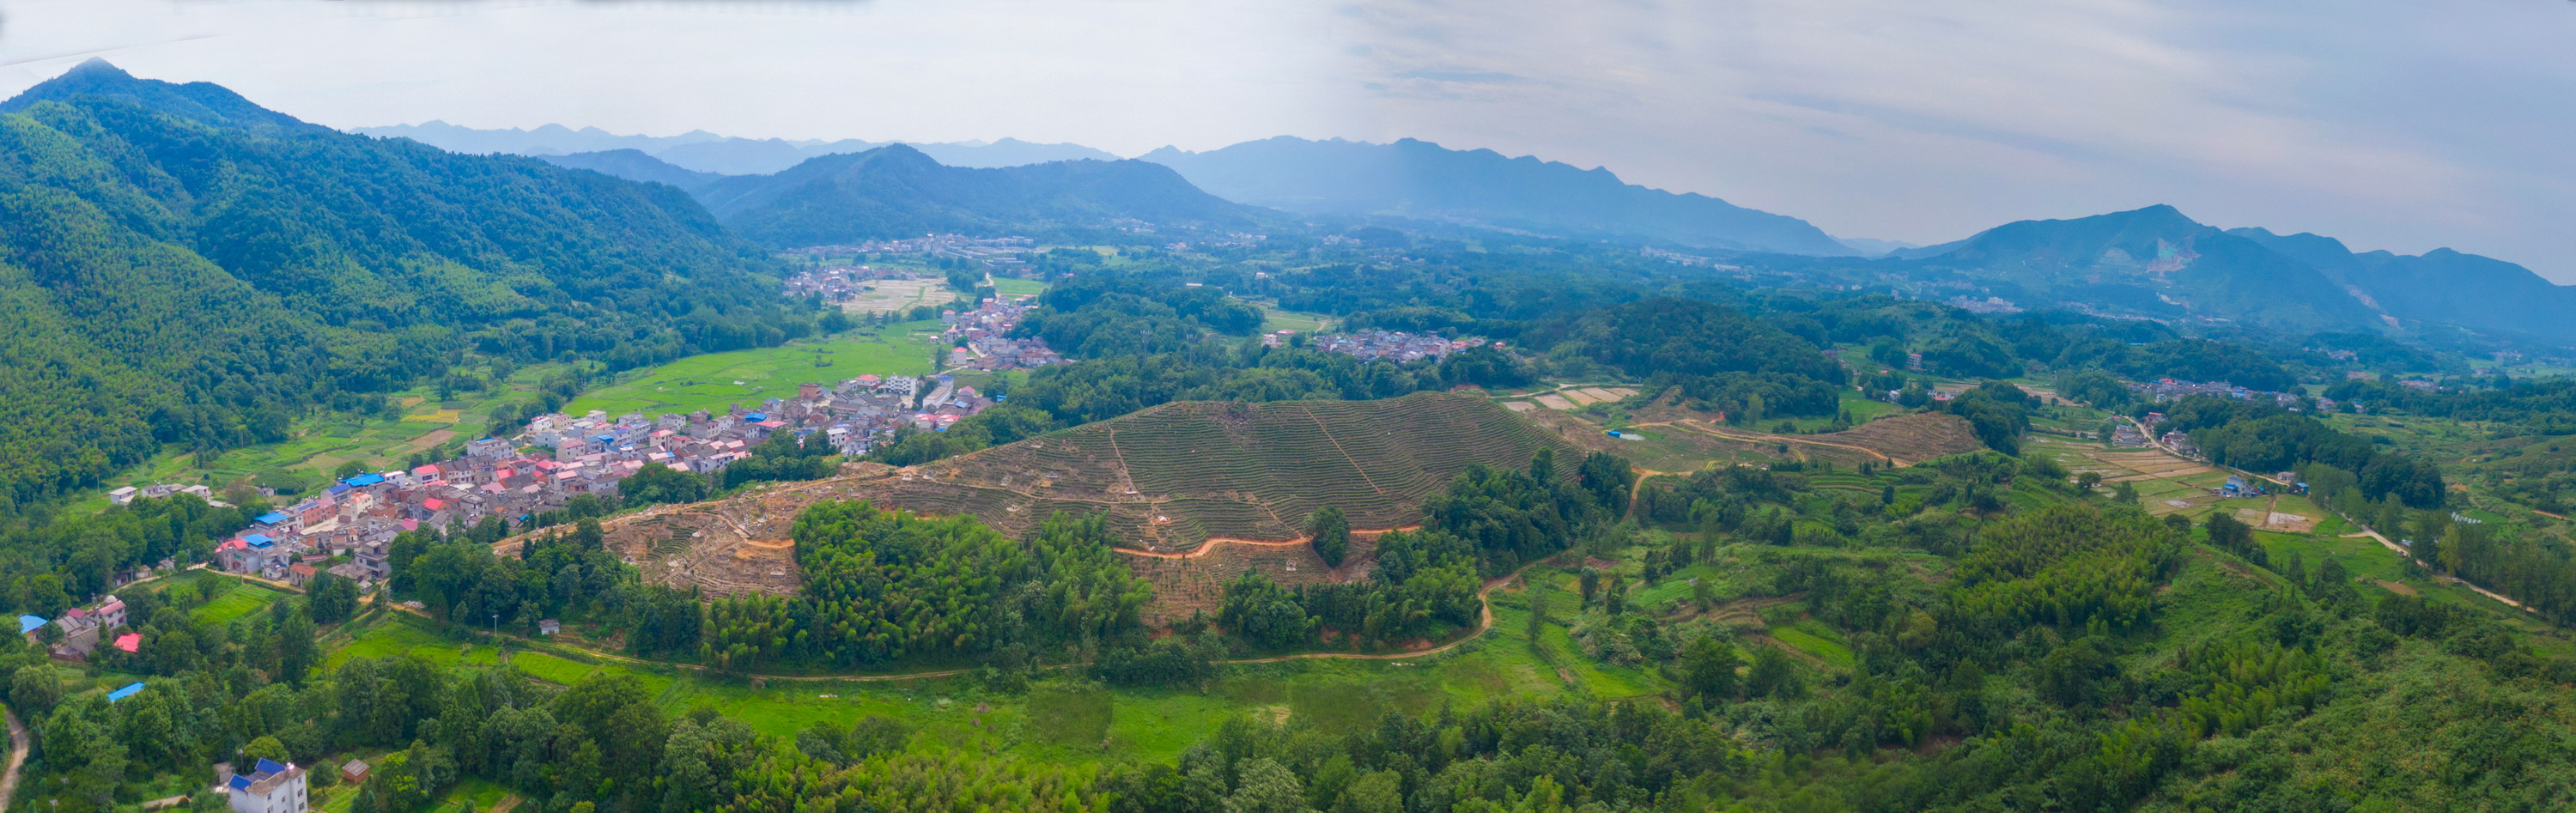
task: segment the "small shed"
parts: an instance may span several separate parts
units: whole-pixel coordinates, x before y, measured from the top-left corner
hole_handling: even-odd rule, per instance
[[[343,784],[354,785],[362,784],[368,777],[371,769],[369,765],[361,760],[353,758],[342,764],[339,771],[339,775]]]
[[[561,625],[559,619],[542,619],[537,623],[538,631],[541,635],[554,635],[560,633],[561,629]]]

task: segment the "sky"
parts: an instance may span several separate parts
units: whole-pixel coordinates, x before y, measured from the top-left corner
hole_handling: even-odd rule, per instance
[[[264,105],[337,128],[440,121],[475,127],[593,126],[619,133],[926,141],[1017,138],[1138,154],[1166,144],[1201,150],[1276,135],[1385,141],[1406,137],[1611,169],[1628,181],[1805,218],[1836,235],[1934,244],[2017,219],[2075,217],[2166,203],[2209,225],[2326,233],[2356,248],[2418,253],[2443,246],[2518,262],[2558,281],[2576,284],[2576,149],[2576,3],[2568,0],[2266,0],[1683,0],[1400,0],[1360,3],[1258,0],[0,0],[0,94],[11,94],[95,56],[150,79],[219,82]]]

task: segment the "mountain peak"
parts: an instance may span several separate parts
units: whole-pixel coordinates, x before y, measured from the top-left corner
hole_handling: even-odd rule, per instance
[[[273,130],[328,130],[253,103],[221,86],[205,82],[179,84],[135,77],[101,58],[92,58],[1,103],[0,112],[18,112],[41,102],[58,102],[77,105],[103,100],[128,103],[159,112],[214,125]]]
[[[66,77],[80,76],[107,79],[134,80],[130,74],[101,57],[92,57],[83,61],[62,75]]]

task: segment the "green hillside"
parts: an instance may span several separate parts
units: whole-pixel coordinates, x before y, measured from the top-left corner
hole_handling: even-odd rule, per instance
[[[0,490],[0,512],[82,487],[167,445],[210,451],[285,439],[293,420],[316,409],[382,411],[383,393],[444,374],[468,357],[521,363],[581,357],[619,369],[705,351],[771,345],[810,330],[810,315],[787,311],[772,291],[770,263],[676,190],[556,168],[530,159],[451,155],[413,142],[341,134],[262,109],[215,85],[142,81],[95,61],[0,105],[0,252]]]
[[[888,479],[868,488],[880,503],[928,513],[973,515],[1013,533],[1057,513],[1107,512],[1115,529],[1134,547],[1185,551],[1212,537],[1273,540],[1300,538],[1305,516],[1328,505],[1343,509],[1354,528],[1381,528],[1418,523],[1421,501],[1472,464],[1523,469],[1540,449],[1554,449],[1572,461],[1572,447],[1482,398],[1441,393],[1421,393],[1375,401],[1291,401],[1260,403],[1178,402],[924,466],[916,477]]]

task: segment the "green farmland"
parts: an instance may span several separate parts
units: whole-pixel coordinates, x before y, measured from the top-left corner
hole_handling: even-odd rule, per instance
[[[930,351],[936,345],[934,321],[889,325],[880,336],[857,335],[833,340],[696,356],[620,376],[617,382],[590,390],[568,404],[563,411],[576,415],[598,409],[613,415],[639,411],[648,415],[701,410],[722,411],[730,404],[755,404],[770,397],[792,397],[798,385],[808,381],[829,384],[861,375],[920,375],[930,372]]]

